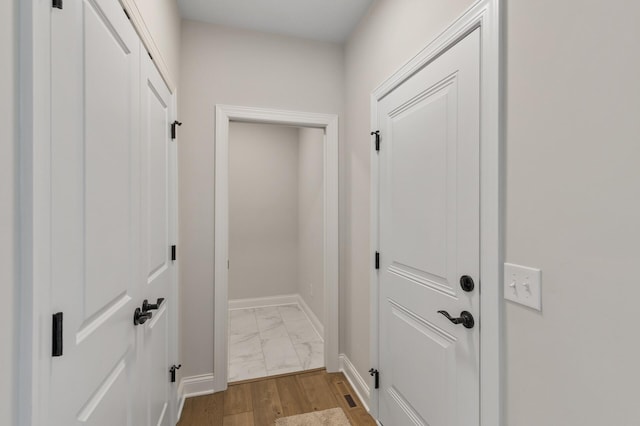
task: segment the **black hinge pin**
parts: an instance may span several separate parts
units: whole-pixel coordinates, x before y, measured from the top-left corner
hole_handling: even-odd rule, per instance
[[[172,140],[176,139],[176,126],[181,126],[182,124],[183,123],[176,120],[171,125],[171,138]]]
[[[124,13],[129,21],[130,19],[131,21],[131,19],[130,15],[126,9],[127,8],[123,8]]]
[[[380,269],[380,253],[376,251],[375,254],[375,268],[376,270]]]
[[[59,357],[63,355],[63,315],[62,311],[57,313],[53,314],[52,323],[52,357]]]
[[[172,245],[171,248],[171,260],[174,261],[177,259],[177,255],[176,250],[177,252],[176,245]]]
[[[169,371],[170,371],[170,379],[171,383],[174,383],[176,380],[176,371],[181,368],[181,364],[177,365],[172,365]]]
[[[371,368],[369,371],[370,375],[370,376],[374,377],[374,384],[375,384],[374,388],[377,389],[379,388],[379,371],[376,369]]]
[[[371,134],[372,136],[375,135],[375,147],[376,151],[380,151],[380,131],[378,130],[376,131],[372,131]]]
[[[52,7],[55,8],[59,9],[63,9],[63,0],[52,0]]]

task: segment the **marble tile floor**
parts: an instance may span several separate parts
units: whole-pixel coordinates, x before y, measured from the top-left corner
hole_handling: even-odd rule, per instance
[[[231,382],[319,368],[324,366],[324,342],[315,330],[306,314],[297,304],[245,309],[229,310],[229,356],[228,381]]]

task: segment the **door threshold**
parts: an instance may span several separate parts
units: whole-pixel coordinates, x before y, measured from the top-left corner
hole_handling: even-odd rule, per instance
[[[236,381],[228,383],[229,386],[238,385],[271,379],[275,379],[284,377],[300,375],[301,374],[314,373],[326,371],[326,367],[317,368],[306,370],[301,370],[293,372],[276,375],[259,377],[255,378]]]

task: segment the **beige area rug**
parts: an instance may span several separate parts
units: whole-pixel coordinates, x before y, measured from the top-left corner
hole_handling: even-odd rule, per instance
[[[333,408],[328,410],[319,411],[281,418],[277,419],[275,423],[276,426],[338,426],[349,426],[351,425],[343,411],[342,408]]]

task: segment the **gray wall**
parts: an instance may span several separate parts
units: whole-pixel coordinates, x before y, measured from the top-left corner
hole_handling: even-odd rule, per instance
[[[324,177],[324,158],[323,154],[324,144],[324,131],[320,129],[302,128],[299,130],[298,183],[298,224],[299,246],[298,281],[298,292],[319,320],[324,322]]]
[[[185,124],[180,129],[179,155],[180,227],[181,261],[180,267],[182,319],[181,326],[183,355],[181,372],[185,377],[213,372],[213,298],[214,280],[213,276],[214,156],[214,113],[216,104],[226,104],[314,112],[341,114],[343,105],[343,51],[340,45],[232,29],[183,20],[182,28],[179,110]]]
[[[509,0],[507,6],[507,118],[506,127],[507,161],[506,261],[539,267],[543,270],[543,314],[506,303],[507,381],[507,425],[525,426],[545,424],[582,425],[640,424],[640,406],[637,401],[640,378],[640,338],[634,318],[640,296],[640,277],[635,273],[640,261],[640,56],[637,45],[640,38],[640,3],[623,0],[602,1],[543,1]]]
[[[0,128],[2,132],[0,143],[0,285],[1,293],[0,306],[0,363],[4,368],[4,376],[0,382],[0,425],[15,425],[17,401],[16,397],[17,359],[16,307],[18,303],[17,234],[18,219],[17,210],[17,122],[17,87],[18,82],[17,65],[17,14],[18,4],[17,0],[10,0],[4,3],[3,12],[0,17],[0,111]]]
[[[298,220],[298,128],[275,125],[231,122],[229,128],[229,299],[239,299],[296,294],[298,289],[298,261],[299,243]]]
[[[505,302],[506,352],[506,426],[636,424],[640,418],[640,406],[637,402],[637,385],[640,380],[640,341],[634,316],[640,296],[640,279],[636,273],[640,258],[640,141],[640,57],[637,46],[640,35],[640,3],[623,0],[603,1],[507,0],[506,58],[506,261],[543,269],[543,313]],[[429,0],[378,0],[346,46],[346,198],[347,259],[342,322],[342,347],[363,377],[369,366],[368,280],[369,276],[369,95],[376,86],[408,60],[469,5],[471,1]]]

